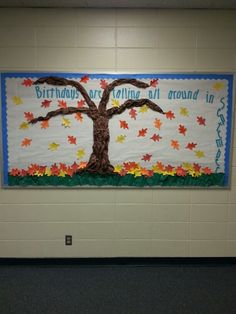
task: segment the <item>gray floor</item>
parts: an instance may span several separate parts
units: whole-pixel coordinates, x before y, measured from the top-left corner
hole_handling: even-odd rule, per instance
[[[163,314],[236,314],[236,265],[116,265],[78,265],[74,264],[56,265],[4,265],[0,265],[0,314],[7,314],[71,314],[75,313],[88,314],[150,314],[154,313]]]

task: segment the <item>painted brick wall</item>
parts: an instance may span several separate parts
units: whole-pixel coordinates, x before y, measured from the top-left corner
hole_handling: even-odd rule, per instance
[[[234,130],[232,173],[232,186],[230,190],[211,191],[191,190],[127,190],[111,189],[89,190],[0,190],[0,257],[62,257],[147,256],[236,256],[236,131]],[[55,71],[138,72],[194,71],[207,72],[236,71],[236,11],[182,10],[99,10],[27,9],[0,9],[0,70],[38,71],[51,70]],[[64,247],[64,234],[73,234],[73,247]]]

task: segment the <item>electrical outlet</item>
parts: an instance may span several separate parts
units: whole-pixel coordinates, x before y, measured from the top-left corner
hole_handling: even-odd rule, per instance
[[[65,235],[65,244],[66,246],[71,245],[72,245],[72,235]]]

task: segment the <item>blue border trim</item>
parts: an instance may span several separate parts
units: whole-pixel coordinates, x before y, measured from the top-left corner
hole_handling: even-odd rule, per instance
[[[80,78],[86,75],[93,79],[104,78],[104,79],[115,78],[113,79],[120,78],[149,78],[172,79],[224,79],[228,80],[232,78],[232,74],[178,74],[168,74],[162,73],[163,74],[154,73],[148,73],[150,74],[142,73],[128,73],[130,74],[114,73],[110,74],[106,73],[95,73],[97,74],[89,73],[76,73],[68,72],[70,73],[64,72],[18,72],[20,73],[15,72],[13,73],[9,72],[1,73],[3,78],[9,77],[10,78],[32,77],[32,76],[37,78],[44,76],[64,76],[68,78]]]
[[[150,74],[142,73],[133,73],[128,74],[114,73],[110,74],[106,73],[88,73],[46,72],[6,72],[1,74],[2,106],[2,132],[3,154],[3,181],[4,185],[8,185],[8,151],[7,136],[8,138],[7,129],[7,112],[6,87],[5,82],[7,78],[36,77],[36,78],[44,76],[60,76],[70,78],[80,78],[86,75],[93,79],[106,79],[129,78],[141,78],[146,79],[150,78],[167,79],[210,79],[215,80],[220,79],[224,79],[228,81],[227,110],[227,124],[226,135],[225,158],[225,171],[224,184],[226,187],[229,183],[230,157],[231,130],[232,124],[232,114],[233,80],[233,74],[202,74],[198,73],[184,74],[168,74],[148,73]]]
[[[225,155],[225,169],[224,186],[229,185],[229,180],[230,164],[231,138],[232,126],[232,122],[233,116],[232,118],[233,110],[233,81],[234,77],[232,74],[228,80],[228,92],[227,99],[228,103],[227,108],[227,123],[226,136]]]
[[[7,115],[6,96],[6,87],[5,80],[6,76],[5,74],[1,74],[1,100],[2,106],[1,110],[2,114],[2,135],[3,155],[3,185],[8,185],[8,145],[7,138],[8,140],[7,127]]]

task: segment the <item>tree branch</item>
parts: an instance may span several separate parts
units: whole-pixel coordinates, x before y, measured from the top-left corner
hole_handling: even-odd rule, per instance
[[[50,119],[53,117],[60,115],[68,115],[80,112],[81,113],[87,114],[90,117],[91,112],[90,109],[86,108],[78,108],[72,107],[68,107],[66,108],[62,108],[52,111],[48,112],[46,116],[40,116],[31,120],[29,123],[34,124],[40,121],[45,121]]]
[[[89,108],[93,110],[97,110],[97,107],[93,101],[92,101],[84,87],[78,82],[77,82],[73,80],[69,80],[64,78],[56,77],[44,77],[40,78],[34,82],[34,85],[42,84],[46,83],[50,85],[59,86],[67,86],[69,85],[76,88],[81,94],[86,102]]]
[[[150,100],[148,99],[142,99],[134,100],[130,99],[126,101],[121,105],[121,106],[108,109],[107,112],[109,118],[113,117],[115,115],[123,113],[125,110],[130,109],[136,107],[140,107],[144,105],[145,105],[151,109],[152,110],[158,112],[162,114],[165,114],[165,112],[156,104]]]
[[[140,88],[144,88],[144,89],[149,87],[149,84],[146,83],[138,80],[136,79],[117,79],[119,80],[115,80],[111,83],[104,89],[100,103],[98,107],[98,108],[100,112],[104,112],[106,109],[110,96],[110,94],[115,87],[126,84],[130,84],[136,87]]]

